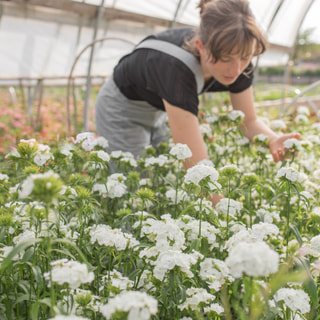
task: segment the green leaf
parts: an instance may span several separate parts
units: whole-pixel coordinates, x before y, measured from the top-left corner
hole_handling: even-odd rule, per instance
[[[300,246],[303,244],[303,241],[298,229],[297,228],[297,227],[291,224],[290,223],[290,227],[294,234]]]

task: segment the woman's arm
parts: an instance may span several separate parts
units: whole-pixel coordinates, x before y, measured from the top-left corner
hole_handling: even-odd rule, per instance
[[[242,111],[245,114],[244,123],[240,128],[242,132],[245,136],[251,140],[258,134],[262,134],[266,135],[269,139],[269,147],[274,161],[277,162],[281,160],[285,153],[283,142],[289,138],[293,138],[300,139],[300,134],[296,133],[287,134],[279,136],[271,129],[261,121],[258,118],[255,111],[254,104],[253,91],[252,87],[250,87],[243,92],[237,93],[230,93],[231,102],[234,109]]]
[[[178,107],[172,105],[163,99],[164,106],[168,116],[168,120],[170,129],[174,143],[180,143],[188,145],[192,153],[192,157],[184,162],[185,169],[192,167],[200,161],[208,158],[207,148],[200,130],[198,118],[190,112]]]
[[[192,153],[191,159],[185,160],[183,164],[186,170],[195,165],[200,161],[208,158],[207,148],[200,130],[198,118],[190,112],[182,109],[178,107],[172,105],[163,99],[164,106],[166,111],[168,115],[168,120],[170,129],[174,143],[180,143],[188,145]],[[224,197],[217,194],[211,194],[210,200],[214,206]]]

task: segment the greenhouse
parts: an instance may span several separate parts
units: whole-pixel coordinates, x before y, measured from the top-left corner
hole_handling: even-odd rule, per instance
[[[0,320],[7,320],[245,320],[320,320],[320,45],[319,0],[0,0],[0,104]]]

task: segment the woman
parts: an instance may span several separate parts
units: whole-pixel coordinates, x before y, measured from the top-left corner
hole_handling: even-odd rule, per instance
[[[206,146],[200,131],[198,117],[198,95],[205,92],[228,91],[233,109],[242,111],[245,115],[242,133],[251,140],[258,134],[265,134],[269,139],[269,147],[275,163],[281,159],[285,152],[283,142],[290,138],[300,138],[299,134],[295,133],[279,136],[258,119],[255,111],[252,86],[253,72],[252,58],[261,54],[266,50],[266,39],[256,24],[248,3],[244,0],[202,0],[199,5],[201,17],[200,27],[195,30],[191,28],[174,28],[145,39],[129,54],[123,57],[115,68],[113,74],[102,88],[97,98],[96,111],[97,132],[109,141],[109,151],[117,150],[128,151],[139,157],[147,145],[157,146],[160,142],[167,140],[166,124],[167,119],[174,143],[187,144],[192,152],[191,161],[183,163],[186,169],[209,157]]]

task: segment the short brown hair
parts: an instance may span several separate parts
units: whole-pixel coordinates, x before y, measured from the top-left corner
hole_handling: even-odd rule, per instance
[[[223,56],[233,53],[237,53],[244,57],[250,55],[257,56],[265,52],[267,45],[267,39],[256,23],[255,19],[249,5],[248,1],[244,0],[201,0],[199,4],[201,20],[200,25],[197,29],[194,37],[186,43],[186,49],[192,52],[196,56],[200,56],[194,42],[197,36],[202,42],[204,46],[211,54],[214,61],[218,60]],[[252,47],[254,50],[252,53]]]

